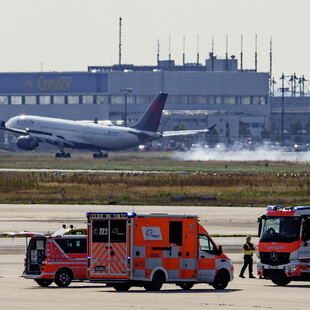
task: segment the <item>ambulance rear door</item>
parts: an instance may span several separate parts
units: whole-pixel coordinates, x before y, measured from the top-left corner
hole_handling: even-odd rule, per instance
[[[97,214],[97,217],[92,219],[91,223],[90,246],[90,273],[89,271],[90,278],[126,278],[130,276],[127,269],[128,261],[128,220],[126,214]]]

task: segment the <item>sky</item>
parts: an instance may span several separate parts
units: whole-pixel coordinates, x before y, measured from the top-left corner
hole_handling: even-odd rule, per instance
[[[243,68],[252,70],[255,66],[255,35],[257,35],[258,71],[269,72],[269,59],[270,41],[272,37],[273,63],[273,75],[277,80],[283,72],[287,75],[294,74],[310,79],[309,57],[310,53],[309,32],[309,23],[310,1],[306,0],[179,0],[86,0],[0,0],[0,72],[55,71],[86,71],[88,65],[111,65],[119,63],[119,18],[122,17],[122,64],[156,65],[157,41],[160,45],[160,60],[168,60],[169,52],[177,65],[182,65],[183,50],[185,45],[185,61],[195,63],[198,49],[202,65],[212,49],[212,37],[214,44],[214,52],[217,57],[225,57],[226,49],[226,37],[228,37],[228,56],[235,55],[240,61],[241,43],[241,35],[243,35]],[[199,35],[199,48],[197,38]]]

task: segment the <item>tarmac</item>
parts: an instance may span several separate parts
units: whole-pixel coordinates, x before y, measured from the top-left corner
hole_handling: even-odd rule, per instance
[[[185,291],[173,284],[164,284],[160,292],[148,292],[141,288],[132,288],[127,292],[116,292],[114,289],[101,284],[92,284],[85,282],[74,282],[67,288],[59,288],[54,284],[47,288],[40,287],[32,280],[27,280],[21,277],[23,269],[26,242],[24,238],[0,238],[0,309],[83,309],[161,309],[165,310],[174,309],[270,309],[309,309],[310,299],[309,288],[310,282],[292,282],[284,287],[278,287],[268,280],[260,279],[242,279],[238,277],[242,265],[243,255],[241,247],[244,241],[245,237],[230,237],[234,235],[255,235],[257,231],[257,217],[264,213],[264,208],[246,207],[210,207],[132,206],[57,205],[35,205],[0,205],[0,232],[29,230],[39,232],[52,232],[61,228],[63,224],[81,227],[86,227],[86,212],[91,211],[113,212],[128,211],[145,214],[154,213],[185,214],[198,215],[201,223],[211,235],[221,235],[213,238],[217,244],[221,244],[225,253],[232,259],[235,269],[235,278],[224,291],[219,291],[206,284],[195,285],[191,290]],[[252,240],[256,245],[259,239],[253,236]],[[255,263],[258,258],[254,257]]]

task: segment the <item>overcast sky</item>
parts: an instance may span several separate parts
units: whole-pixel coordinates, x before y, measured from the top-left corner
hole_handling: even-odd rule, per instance
[[[203,65],[211,50],[213,36],[215,54],[219,57],[225,57],[226,47],[226,35],[228,35],[229,55],[236,55],[240,61],[241,35],[243,35],[244,68],[254,68],[255,34],[257,34],[258,48],[258,71],[269,72],[269,48],[271,36],[273,44],[273,70],[275,78],[280,78],[281,73],[303,75],[310,80],[309,58],[310,54],[309,31],[310,0],[304,0],[179,0],[86,0],[0,0],[0,43],[0,72],[9,72],[40,71],[43,65],[43,71],[86,71],[88,65],[110,65],[118,63],[119,20],[122,16],[122,63],[141,65],[156,65],[157,41],[160,41],[160,60],[168,59],[169,49],[169,35],[171,39],[171,56],[177,64],[182,65],[183,37],[185,35],[185,44],[186,62],[196,62],[197,38],[199,34],[199,46],[200,60]]]

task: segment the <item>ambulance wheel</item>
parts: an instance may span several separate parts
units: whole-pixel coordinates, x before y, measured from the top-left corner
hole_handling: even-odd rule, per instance
[[[289,278],[285,277],[280,277],[275,278],[271,278],[271,281],[275,284],[279,286],[285,286],[291,282],[291,280]]]
[[[129,290],[131,288],[130,284],[126,283],[121,283],[117,284],[114,284],[113,287],[116,291],[120,291],[124,292]]]
[[[47,287],[52,284],[53,280],[49,279],[35,279],[35,282],[42,287]]]
[[[68,270],[66,269],[62,269],[58,271],[57,272],[54,280],[57,286],[62,287],[66,287],[71,283],[72,279],[72,273]]]
[[[185,282],[177,284],[184,290],[188,290],[191,289],[194,285],[194,283],[190,282]]]
[[[154,274],[152,281],[145,284],[144,286],[145,290],[150,291],[159,291],[161,288],[163,284],[164,280],[163,275],[157,272],[157,273]]]
[[[218,290],[222,290],[226,288],[229,282],[230,278],[228,272],[226,272],[223,270],[218,272],[213,283],[212,284],[213,287]]]

